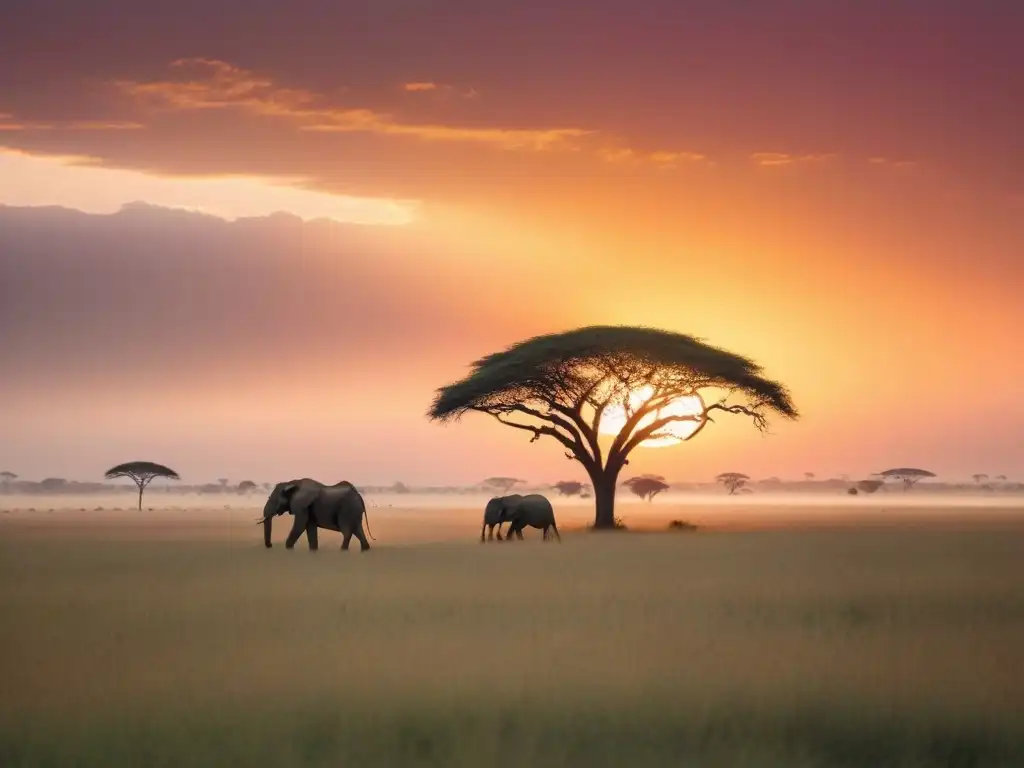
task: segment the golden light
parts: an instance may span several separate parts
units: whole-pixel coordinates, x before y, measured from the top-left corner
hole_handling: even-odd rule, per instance
[[[644,428],[657,420],[671,416],[698,416],[704,412],[705,404],[700,396],[689,396],[676,399],[664,407],[646,416],[639,422],[637,430]],[[691,436],[701,424],[696,420],[672,422],[658,432],[665,436],[643,441],[640,447],[667,447],[682,442]],[[626,424],[626,411],[622,405],[609,406],[603,415],[599,428],[599,433],[607,435],[617,435]],[[634,411],[651,398],[654,390],[650,385],[630,393],[630,406]]]

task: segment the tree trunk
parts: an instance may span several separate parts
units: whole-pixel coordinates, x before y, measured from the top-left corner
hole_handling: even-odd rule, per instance
[[[617,477],[606,473],[598,477],[592,477],[596,507],[594,527],[597,530],[615,529],[615,522],[614,509]]]
[[[139,487],[138,510],[141,511],[142,507],[143,487],[140,483]]]

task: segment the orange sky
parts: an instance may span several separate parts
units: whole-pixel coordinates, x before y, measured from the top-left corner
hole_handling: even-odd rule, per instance
[[[924,466],[945,476],[1024,472],[1019,328],[1024,326],[1024,98],[1024,11],[967,3],[891,3],[885,13],[777,1],[747,12],[699,2],[548,6],[528,1],[500,12],[454,1],[447,17],[410,2],[344,14],[332,3],[301,0],[287,11],[221,1],[154,11],[111,0],[55,18],[47,0],[13,11],[0,34],[0,206],[0,280],[2,467],[26,476],[99,477],[107,466],[137,456],[171,464],[189,479],[307,475],[367,482],[454,483],[502,473],[549,481],[580,474],[559,452],[481,418],[443,429],[423,419],[434,388],[461,376],[470,360],[529,335],[594,323],[650,324],[691,333],[756,359],[791,388],[804,419],[763,438],[746,423],[720,421],[689,445],[642,451],[630,468],[697,480],[731,469],[753,475],[862,474],[894,465]],[[134,201],[193,212],[120,205]]]

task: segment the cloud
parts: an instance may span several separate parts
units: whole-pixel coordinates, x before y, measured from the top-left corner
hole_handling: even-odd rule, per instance
[[[479,97],[479,92],[476,88],[471,88],[461,91],[452,85],[446,84],[440,84],[430,81],[416,81],[402,84],[402,90],[411,93],[429,93],[437,95],[451,96],[455,95],[463,98],[470,99]]]
[[[438,84],[431,82],[411,82],[403,84],[403,89],[408,92],[423,92],[434,91],[438,89]]]
[[[676,169],[681,165],[703,163],[708,161],[707,156],[700,153],[681,151],[663,151],[641,152],[628,147],[614,146],[608,146],[598,150],[597,155],[606,162],[620,164],[647,164],[668,170]]]
[[[133,170],[107,168],[94,158],[37,156],[0,147],[0,203],[20,206],[58,205],[92,213],[113,213],[126,203],[139,200],[167,207],[201,211],[227,220],[271,214],[278,211],[286,211],[307,220],[323,218],[352,223],[382,225],[405,225],[415,218],[416,206],[408,201],[330,194],[310,189],[310,180],[302,178],[265,178],[253,175],[224,177],[166,177]]]
[[[836,154],[813,154],[797,155],[775,152],[757,152],[750,155],[750,160],[760,167],[767,168],[792,167],[792,166],[824,163],[836,158]]]
[[[57,130],[80,131],[100,131],[139,130],[145,127],[141,123],[128,121],[79,120],[63,121],[30,121],[17,119],[13,114],[2,112],[0,116],[0,131],[16,132],[21,131],[50,131]]]
[[[518,129],[464,127],[406,122],[390,114],[367,108],[344,107],[330,103],[320,94],[308,90],[279,87],[272,79],[258,76],[250,71],[219,60],[207,59],[180,59],[171,63],[175,69],[198,71],[198,78],[144,82],[123,80],[114,82],[119,89],[141,103],[154,107],[182,110],[240,109],[260,116],[286,119],[296,124],[299,129],[329,132],[358,132],[415,138],[427,141],[472,143],[485,145],[504,150],[525,150],[578,149],[574,142],[595,132],[578,128]],[[420,90],[429,90],[433,83],[416,83]]]

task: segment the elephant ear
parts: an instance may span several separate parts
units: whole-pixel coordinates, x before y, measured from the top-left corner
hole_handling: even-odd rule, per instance
[[[296,481],[290,481],[292,482],[283,483],[280,488],[281,495],[288,500],[292,496],[299,487],[299,483]]]

